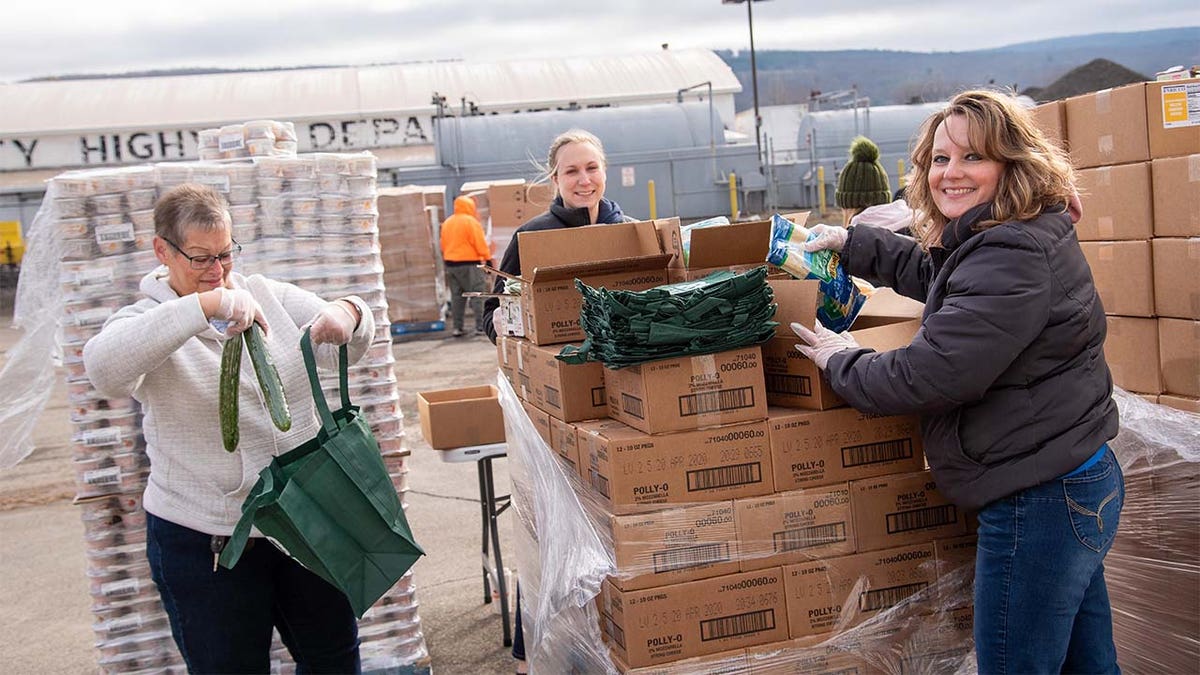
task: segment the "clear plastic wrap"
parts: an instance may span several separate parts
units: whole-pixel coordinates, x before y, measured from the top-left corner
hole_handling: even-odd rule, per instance
[[[605,511],[573,468],[539,434],[503,373],[496,378],[506,422],[515,521],[514,543],[522,594],[523,628],[531,672],[759,673],[832,671],[974,673],[972,598],[974,547],[972,535],[941,539],[927,545],[935,554],[913,555],[894,548],[847,555],[836,547],[836,528],[824,529],[826,541],[810,540],[782,563],[773,551],[776,541],[731,541],[732,524],[720,525],[718,516],[731,510],[732,502],[717,502],[630,516],[613,516]],[[1200,484],[1196,480],[1200,448],[1200,428],[1194,415],[1151,405],[1118,389],[1114,395],[1122,411],[1122,432],[1111,444],[1124,467],[1129,492],[1117,542],[1106,563],[1122,665],[1131,670],[1179,672],[1181,663],[1196,664],[1197,591],[1184,594],[1193,601],[1179,605],[1175,589],[1200,585],[1198,541],[1200,537]],[[782,565],[802,569],[808,560],[819,583],[837,589],[846,603],[818,634],[703,654],[646,666],[626,665],[610,651],[605,635],[626,634],[611,627],[596,600],[611,588],[652,589],[662,595],[665,584],[718,579],[721,575]],[[896,550],[915,560],[901,571],[888,570],[885,577],[844,573],[871,558],[894,557]],[[615,545],[613,532],[625,518],[662,535],[644,547]],[[829,487],[789,493],[821,500]],[[1156,499],[1143,498],[1139,482],[1154,486]],[[680,549],[662,545],[674,537]],[[696,552],[722,550],[706,558]],[[1169,646],[1162,650],[1165,627]],[[683,558],[687,565],[670,565]]]

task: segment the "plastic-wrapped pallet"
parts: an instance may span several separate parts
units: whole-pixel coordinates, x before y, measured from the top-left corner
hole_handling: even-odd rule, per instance
[[[820,501],[795,507],[788,515],[827,537],[780,550],[778,541],[745,540],[732,533],[732,502],[709,502],[634,514],[627,522],[644,529],[631,552],[614,546],[615,517],[606,511],[577,473],[543,439],[508,381],[501,373],[497,379],[505,419],[516,521],[514,542],[523,596],[523,629],[532,672],[726,673],[841,672],[971,672],[974,668],[972,633],[973,536],[933,538],[933,542],[848,555],[828,548],[839,540],[837,528],[810,521],[812,512],[838,501],[828,487],[806,491]],[[1197,615],[1194,605],[1181,609],[1166,589],[1152,598],[1139,596],[1159,569],[1171,567],[1178,589],[1200,583],[1196,546],[1198,510],[1193,477],[1200,455],[1200,433],[1192,415],[1149,405],[1118,389],[1114,395],[1122,410],[1123,431],[1111,444],[1134,485],[1141,471],[1156,471],[1160,500],[1129,502],[1108,566],[1120,657],[1125,664],[1155,663],[1160,669],[1194,656]],[[1120,634],[1159,635],[1164,624],[1171,627],[1171,654],[1146,648]],[[1121,545],[1152,539],[1173,555],[1123,552]],[[659,603],[686,592],[697,599],[694,607],[674,606],[659,612]],[[1171,531],[1149,527],[1171,509]],[[643,540],[670,544],[652,553],[636,547]],[[781,550],[808,562],[778,561]],[[808,607],[804,603],[827,596],[836,602]],[[658,578],[693,572],[688,581]],[[791,640],[776,637],[781,625],[794,636]],[[879,564],[892,566],[879,575],[868,568]],[[724,597],[730,590],[750,591],[735,598]]]
[[[378,238],[375,159],[370,153],[257,158],[253,161],[174,163],[65,173],[50,181],[46,198],[29,233],[31,261],[40,261],[18,294],[19,313],[32,328],[25,340],[48,340],[47,322],[60,323],[56,339],[61,348],[73,425],[72,444],[77,490],[85,534],[99,664],[104,672],[183,669],[145,557],[145,515],[140,502],[149,469],[138,404],[132,399],[105,399],[92,388],[82,365],[82,347],[114,311],[139,299],[138,280],[157,264],[153,251],[153,206],[161,192],[185,181],[209,184],[225,195],[230,205],[234,237],[244,248],[237,270],[291,282],[328,299],[355,293],[368,302],[378,330],[366,356],[350,369],[350,393],[375,433],[391,477],[401,495],[406,491],[407,457],[391,347]],[[429,665],[410,573],[374,606],[360,624],[364,669],[377,670]],[[20,394],[26,398],[44,385],[43,367]],[[275,670],[285,672],[292,668],[285,649],[278,646]],[[334,404],[336,376],[322,379]],[[4,447],[7,462],[16,448]],[[14,349],[37,349],[20,343]]]

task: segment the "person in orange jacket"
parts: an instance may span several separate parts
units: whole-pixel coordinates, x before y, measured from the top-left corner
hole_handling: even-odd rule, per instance
[[[461,337],[465,334],[463,326],[466,301],[462,294],[466,292],[478,292],[483,290],[484,284],[483,274],[477,265],[491,261],[491,250],[485,239],[483,228],[478,218],[475,203],[471,197],[463,195],[454,199],[454,213],[441,224],[440,243],[444,262],[445,274],[451,293],[451,313],[453,329],[452,336]],[[475,318],[475,334],[483,334],[482,309],[482,297],[470,298],[472,311]]]

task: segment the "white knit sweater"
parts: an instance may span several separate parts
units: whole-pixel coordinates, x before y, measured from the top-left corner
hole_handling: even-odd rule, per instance
[[[299,345],[302,329],[325,304],[316,294],[260,276],[233,275],[238,286],[249,290],[262,307],[269,327],[267,347],[281,376],[293,422],[289,432],[279,432],[270,421],[249,356],[244,351],[239,391],[239,445],[233,454],[223,450],[218,413],[218,386],[223,338],[206,320],[197,294],[180,297],[168,286],[165,265],[143,277],[140,288],[147,297],[116,312],[84,348],[84,365],[95,389],[111,397],[132,396],[143,404],[143,427],[151,469],[142,504],[148,513],[206,534],[229,535],[241,514],[241,504],[272,457],[285,452],[314,437],[319,427]],[[375,333],[371,309],[359,298],[351,296],[363,316],[349,344],[349,361],[354,364],[366,351]],[[319,368],[337,368],[337,347],[321,344],[315,351]]]

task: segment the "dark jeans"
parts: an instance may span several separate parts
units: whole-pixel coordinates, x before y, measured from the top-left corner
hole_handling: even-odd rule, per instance
[[[303,567],[263,539],[254,539],[233,569],[220,568],[214,573],[211,536],[147,514],[147,557],[176,641],[190,673],[268,673],[272,628],[277,628],[300,673],[356,673],[361,671],[356,620],[347,598],[337,589]]]
[[[984,675],[1011,673],[1119,673],[1112,633],[1112,617],[1102,563],[1117,531],[1125,494],[1122,472],[1110,449],[1098,463],[1075,475],[1043,483],[987,505],[980,511],[975,584],[975,636],[978,672]]]
[[[453,330],[463,331],[465,308],[469,300],[475,323],[475,331],[482,330],[483,325],[482,312],[483,299],[478,297],[470,298],[464,298],[461,293],[468,292],[479,292],[484,290],[484,283],[483,272],[477,267],[477,263],[461,264],[446,263],[445,272],[451,295],[451,318]]]

